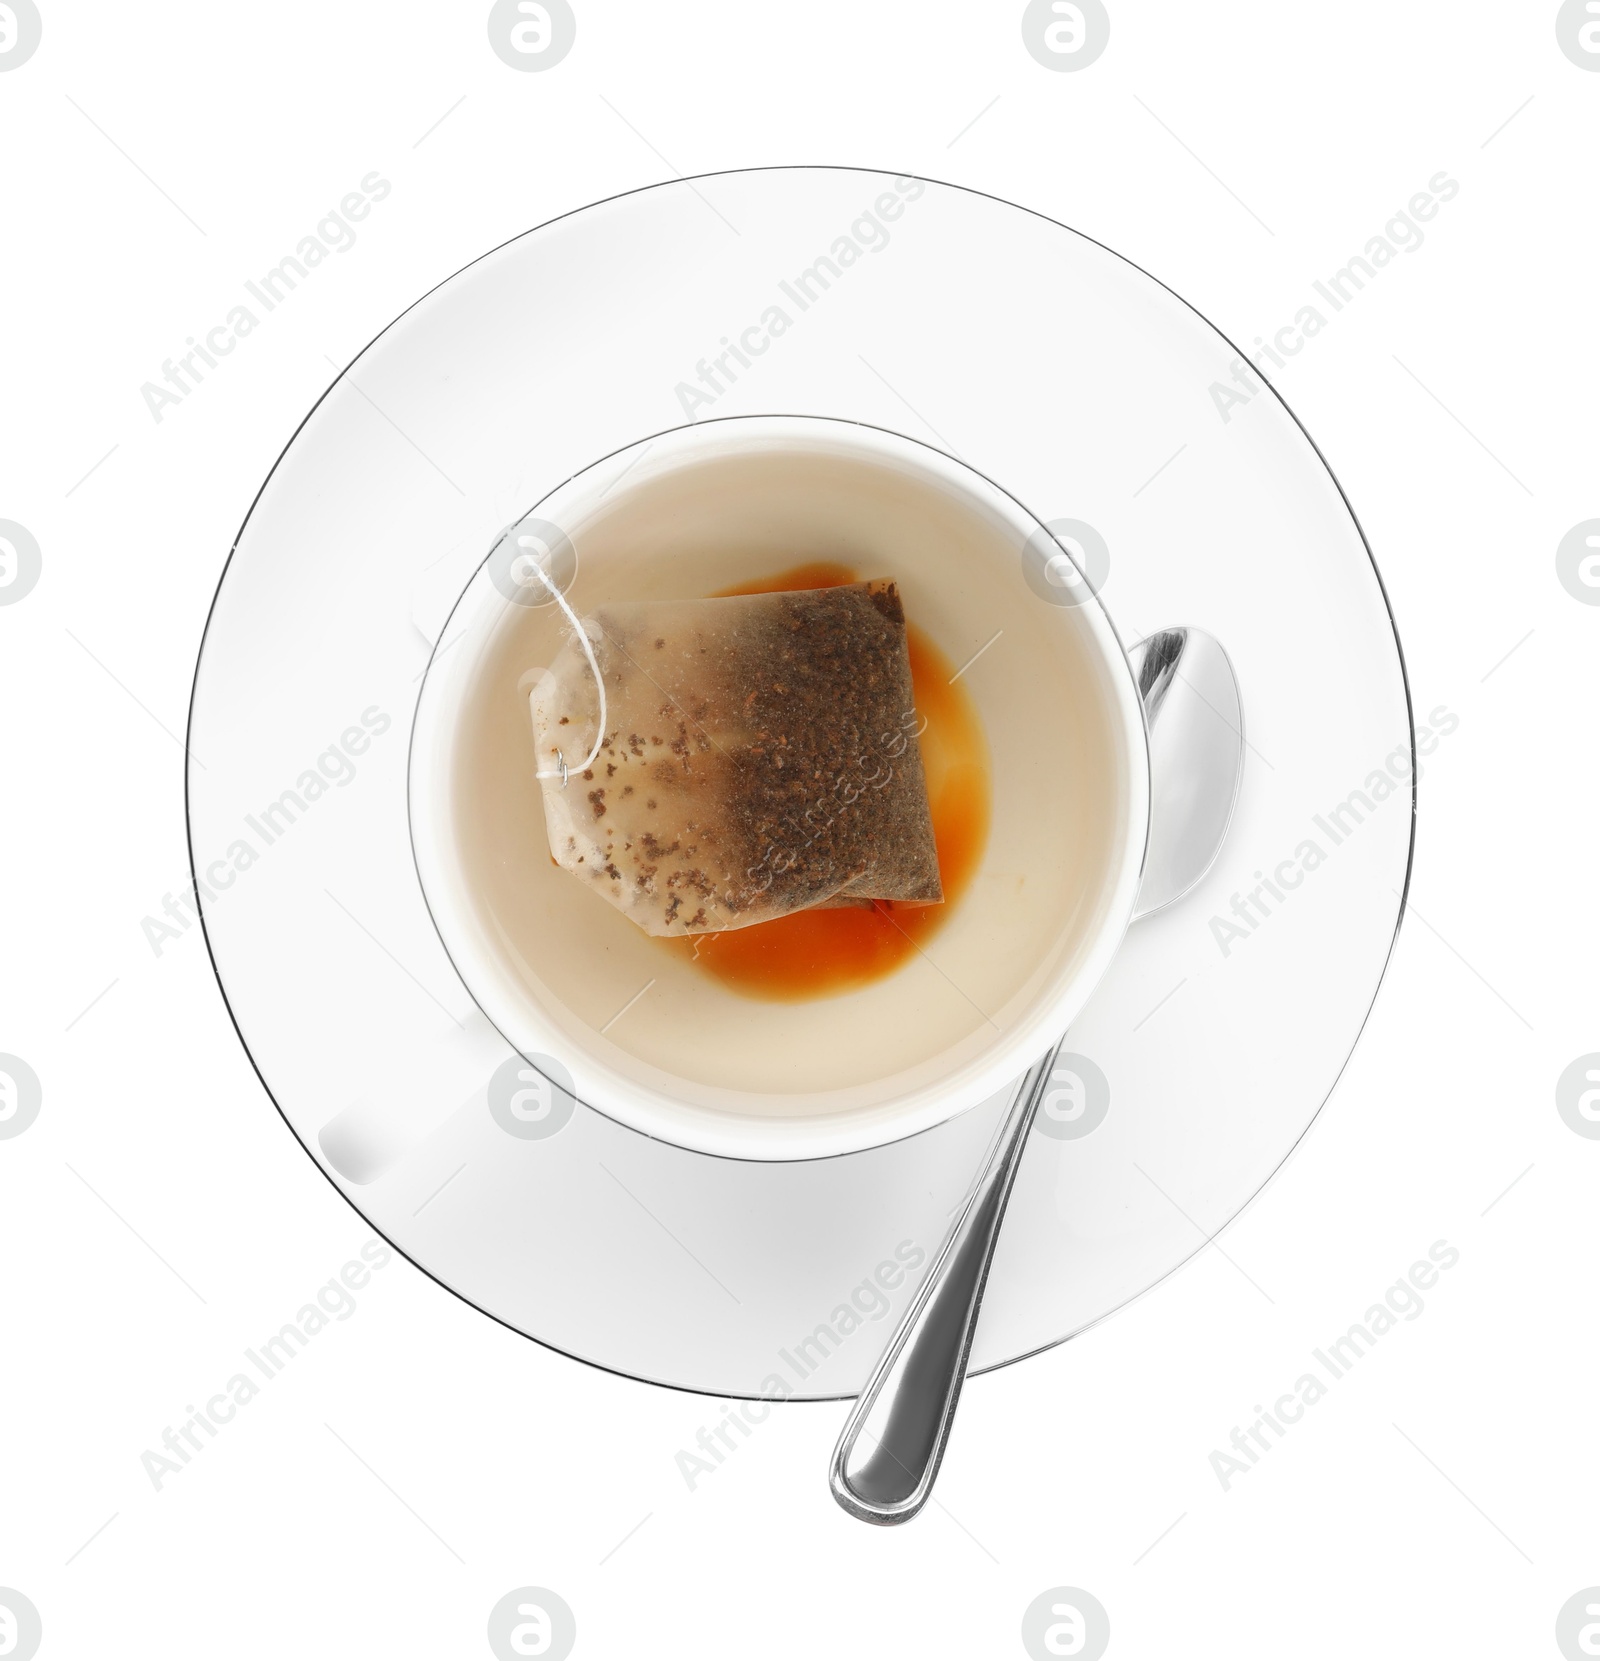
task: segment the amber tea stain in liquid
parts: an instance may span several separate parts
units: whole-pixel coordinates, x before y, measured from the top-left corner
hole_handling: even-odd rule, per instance
[[[890,975],[937,932],[958,905],[982,859],[990,827],[991,785],[988,749],[974,704],[944,654],[907,618],[907,639],[918,720],[925,720],[920,747],[945,899],[929,906],[877,900],[865,905],[803,911],[745,928],[659,943],[734,990],[761,999],[799,1001],[840,993]],[[862,580],[851,568],[834,562],[814,562],[719,592],[724,595],[803,590],[842,585]]]

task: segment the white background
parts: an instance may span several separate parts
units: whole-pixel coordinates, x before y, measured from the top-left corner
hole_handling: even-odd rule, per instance
[[[1113,1],[1110,49],[1081,73],[1051,73],[1023,49],[1020,4],[811,2],[808,6],[579,0],[576,48],[549,72],[519,75],[489,51],[483,3],[145,7],[44,0],[43,46],[0,84],[0,516],[26,525],[44,550],[38,588],[0,613],[1,1044],[43,1079],[40,1119],[0,1148],[0,1578],[41,1610],[45,1656],[485,1656],[488,1610],[514,1586],[553,1587],[577,1614],[577,1655],[1022,1656],[1021,1614],[1048,1587],[1086,1587],[1111,1615],[1110,1656],[1555,1656],[1558,1608],[1597,1582],[1593,1193],[1600,1152],[1557,1115],[1556,1078],[1598,1048],[1593,687],[1600,614],[1559,585],[1554,550],[1575,523],[1597,516],[1594,162],[1600,83],[1558,50],[1554,5]],[[917,172],[1007,196],[1087,232],[1156,274],[1243,344],[1276,329],[1441,169],[1462,187],[1425,236],[1276,379],[1345,484],[1388,583],[1419,711],[1448,703],[1462,723],[1424,777],[1411,912],[1366,1036],[1313,1136],[1216,1249],[1084,1339],[971,1385],[934,1507],[905,1530],[868,1531],[835,1508],[823,1478],[840,1408],[787,1407],[691,1493],[674,1464],[719,1404],[602,1375],[515,1337],[395,1260],[300,1361],[159,1492],[139,1459],[371,1237],[282,1126],[235,1040],[196,929],[155,958],[139,925],[186,876],[180,733],[203,620],[233,533],[283,443],[336,371],[406,304],[475,255],[556,213],[681,171],[818,161]],[[184,403],[154,422],[139,389],[373,169],[394,184],[358,234]],[[1441,1238],[1462,1254],[1426,1304],[1227,1491],[1208,1458]]]

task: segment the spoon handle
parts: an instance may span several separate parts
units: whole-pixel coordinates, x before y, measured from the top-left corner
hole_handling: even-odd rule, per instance
[[[1059,1043],[1023,1076],[961,1213],[856,1403],[835,1448],[830,1468],[830,1488],[841,1507],[860,1520],[885,1525],[906,1521],[921,1509],[933,1487],[960,1397],[987,1276],[1011,1189],[1034,1115],[1059,1049]]]

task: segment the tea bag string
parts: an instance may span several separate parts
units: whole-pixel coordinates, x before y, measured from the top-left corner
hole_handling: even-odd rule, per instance
[[[607,720],[607,703],[605,685],[587,632],[557,585],[536,558],[531,553],[525,565],[544,585],[574,631],[595,680],[599,703],[599,722],[592,747],[587,757],[572,770],[557,746],[555,750],[557,767],[548,769],[540,768],[534,776],[540,779],[558,777],[565,788],[570,770],[585,772],[598,756],[602,747]],[[530,550],[541,546],[536,538],[529,536],[518,537],[518,546]],[[533,709],[535,692],[529,691],[530,713]]]

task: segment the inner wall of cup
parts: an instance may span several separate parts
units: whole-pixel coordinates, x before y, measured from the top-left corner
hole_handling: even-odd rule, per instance
[[[643,462],[609,495],[602,481],[567,488],[537,513],[554,515],[578,548],[578,574],[567,597],[579,615],[608,599],[695,598],[812,560],[832,560],[899,583],[908,616],[958,666],[1000,630],[1000,636],[964,676],[989,740],[993,804],[990,840],[977,874],[939,932],[890,977],[840,995],[795,1003],[741,995],[643,933],[600,897],[555,867],[548,851],[525,692],[528,672],[552,662],[565,637],[557,609],[502,603],[479,574],[479,601],[499,614],[457,676],[464,690],[454,731],[453,834],[479,937],[457,963],[472,984],[471,958],[483,953],[539,1020],[511,1037],[526,1049],[548,1028],[618,1078],[704,1109],[796,1116],[878,1106],[967,1072],[1062,991],[1104,925],[1110,878],[1126,855],[1129,758],[1119,740],[1108,668],[1079,608],[1050,606],[1025,585],[1018,527],[998,509],[902,456],[864,454],[858,445],[761,443]]]

